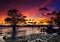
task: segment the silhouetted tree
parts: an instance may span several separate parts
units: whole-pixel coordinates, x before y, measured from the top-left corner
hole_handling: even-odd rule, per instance
[[[51,18],[51,20],[55,22],[59,27],[59,29],[55,30],[60,34],[60,10],[59,12],[55,11],[54,11],[50,14],[58,16],[55,18]]]
[[[48,28],[47,32],[50,33],[51,33],[58,32],[58,28],[57,30],[55,30],[51,27],[54,27],[52,25],[53,23],[57,24],[57,19],[53,17],[49,18],[52,20],[49,22],[51,24]],[[53,12],[49,14],[49,16],[52,15],[56,15],[57,13],[58,12],[54,11]],[[52,32],[50,32],[50,31],[51,31]]]
[[[60,27],[60,11],[56,14],[57,16],[57,23]]]
[[[24,16],[20,13],[19,15],[18,10],[14,9],[10,9],[8,12],[8,16],[11,18],[7,18],[4,20],[8,22],[9,20],[12,26],[13,26],[12,31],[13,29],[12,34],[12,38],[14,41],[16,34],[16,24],[20,21],[26,22],[25,21],[26,16]]]
[[[58,26],[59,26],[58,30],[58,34],[60,34],[60,11],[56,12],[55,11],[56,15],[55,13],[56,17],[55,21]]]
[[[60,35],[60,11],[56,14],[57,18],[56,20],[58,27],[59,25],[59,30],[58,28],[59,31],[58,32]]]
[[[51,20],[52,20],[56,23],[54,24],[57,24],[57,17],[53,18],[55,17],[52,17]],[[50,14],[52,15],[56,15],[57,16],[57,11],[54,11]]]

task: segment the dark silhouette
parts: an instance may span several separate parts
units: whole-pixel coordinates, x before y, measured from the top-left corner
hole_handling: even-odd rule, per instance
[[[52,15],[56,15],[57,17],[56,18],[52,17],[51,18],[50,24],[51,22],[51,25],[54,21],[55,23],[56,24],[60,27],[60,12],[54,11],[50,14]],[[53,28],[52,30],[52,34],[54,32],[58,32],[59,34],[60,29],[59,27],[59,29],[54,30]],[[53,26],[52,25],[52,27],[53,27]],[[48,29],[48,31],[49,31],[49,30]]]
[[[52,24],[52,19],[50,22],[49,20],[50,26],[47,26],[47,28],[46,32],[49,33],[53,33]],[[39,11],[48,11],[48,8],[46,7],[42,7],[44,8],[40,8]],[[47,13],[47,16],[50,16],[51,14],[52,13]],[[42,15],[43,15],[43,14],[42,13]]]
[[[39,8],[39,12],[42,11],[42,15],[45,16],[44,12],[47,11],[49,11],[47,7],[41,7],[43,8]]]
[[[52,15],[50,14],[52,13],[47,13],[48,16]]]
[[[58,18],[51,17],[51,20],[55,22],[56,25],[57,21],[56,19]],[[58,12],[54,11],[50,14],[52,15],[56,15],[57,17],[57,13]]]
[[[52,33],[59,32],[57,28],[56,30],[51,27],[53,27],[53,23],[57,24],[58,26],[57,22],[58,23],[56,18],[52,17],[49,19],[51,19],[50,23],[49,21],[50,25],[47,30],[48,33]],[[48,13],[48,15],[57,15],[57,12],[55,11],[51,12],[53,13]]]
[[[50,14],[55,15],[58,13],[55,11],[54,11]]]
[[[44,8],[40,8],[39,11],[45,10],[48,11],[48,8],[46,7],[42,7]]]
[[[19,15],[18,10],[14,9],[10,9],[8,12],[8,15],[9,17],[5,19],[5,21],[11,23],[12,27],[13,25],[12,32],[12,39],[15,40],[16,34],[16,24],[20,21],[25,22],[25,20],[26,16],[24,16],[20,13]]]
[[[4,36],[3,39],[6,40],[6,36]]]
[[[11,23],[12,19],[11,18],[7,18],[6,17],[5,22],[10,23]]]
[[[58,27],[59,25],[58,34],[60,34],[60,33],[60,11],[56,13],[57,18],[56,20]]]
[[[60,11],[56,14],[57,16],[57,23],[60,27]]]

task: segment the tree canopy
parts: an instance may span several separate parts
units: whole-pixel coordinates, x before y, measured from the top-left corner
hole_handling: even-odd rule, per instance
[[[17,12],[19,11],[15,9],[11,9],[9,10],[8,11],[8,16],[10,16],[6,18],[5,21],[8,22],[15,24],[16,24],[20,21],[26,22],[25,21],[26,16],[24,16],[20,13]]]

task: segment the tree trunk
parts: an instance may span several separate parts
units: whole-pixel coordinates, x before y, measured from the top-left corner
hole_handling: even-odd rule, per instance
[[[14,24],[12,30],[12,40],[14,41],[16,38],[16,24]]]

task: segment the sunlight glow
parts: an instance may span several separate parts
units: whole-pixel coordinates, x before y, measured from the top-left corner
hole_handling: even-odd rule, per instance
[[[26,24],[29,25],[48,25],[50,23],[48,23],[50,20],[50,18],[36,18],[32,19],[28,18],[27,20],[26,18]],[[0,25],[10,25],[10,23],[8,23],[3,20],[4,21],[0,22]],[[25,23],[24,22],[20,22],[16,25],[25,25]]]

